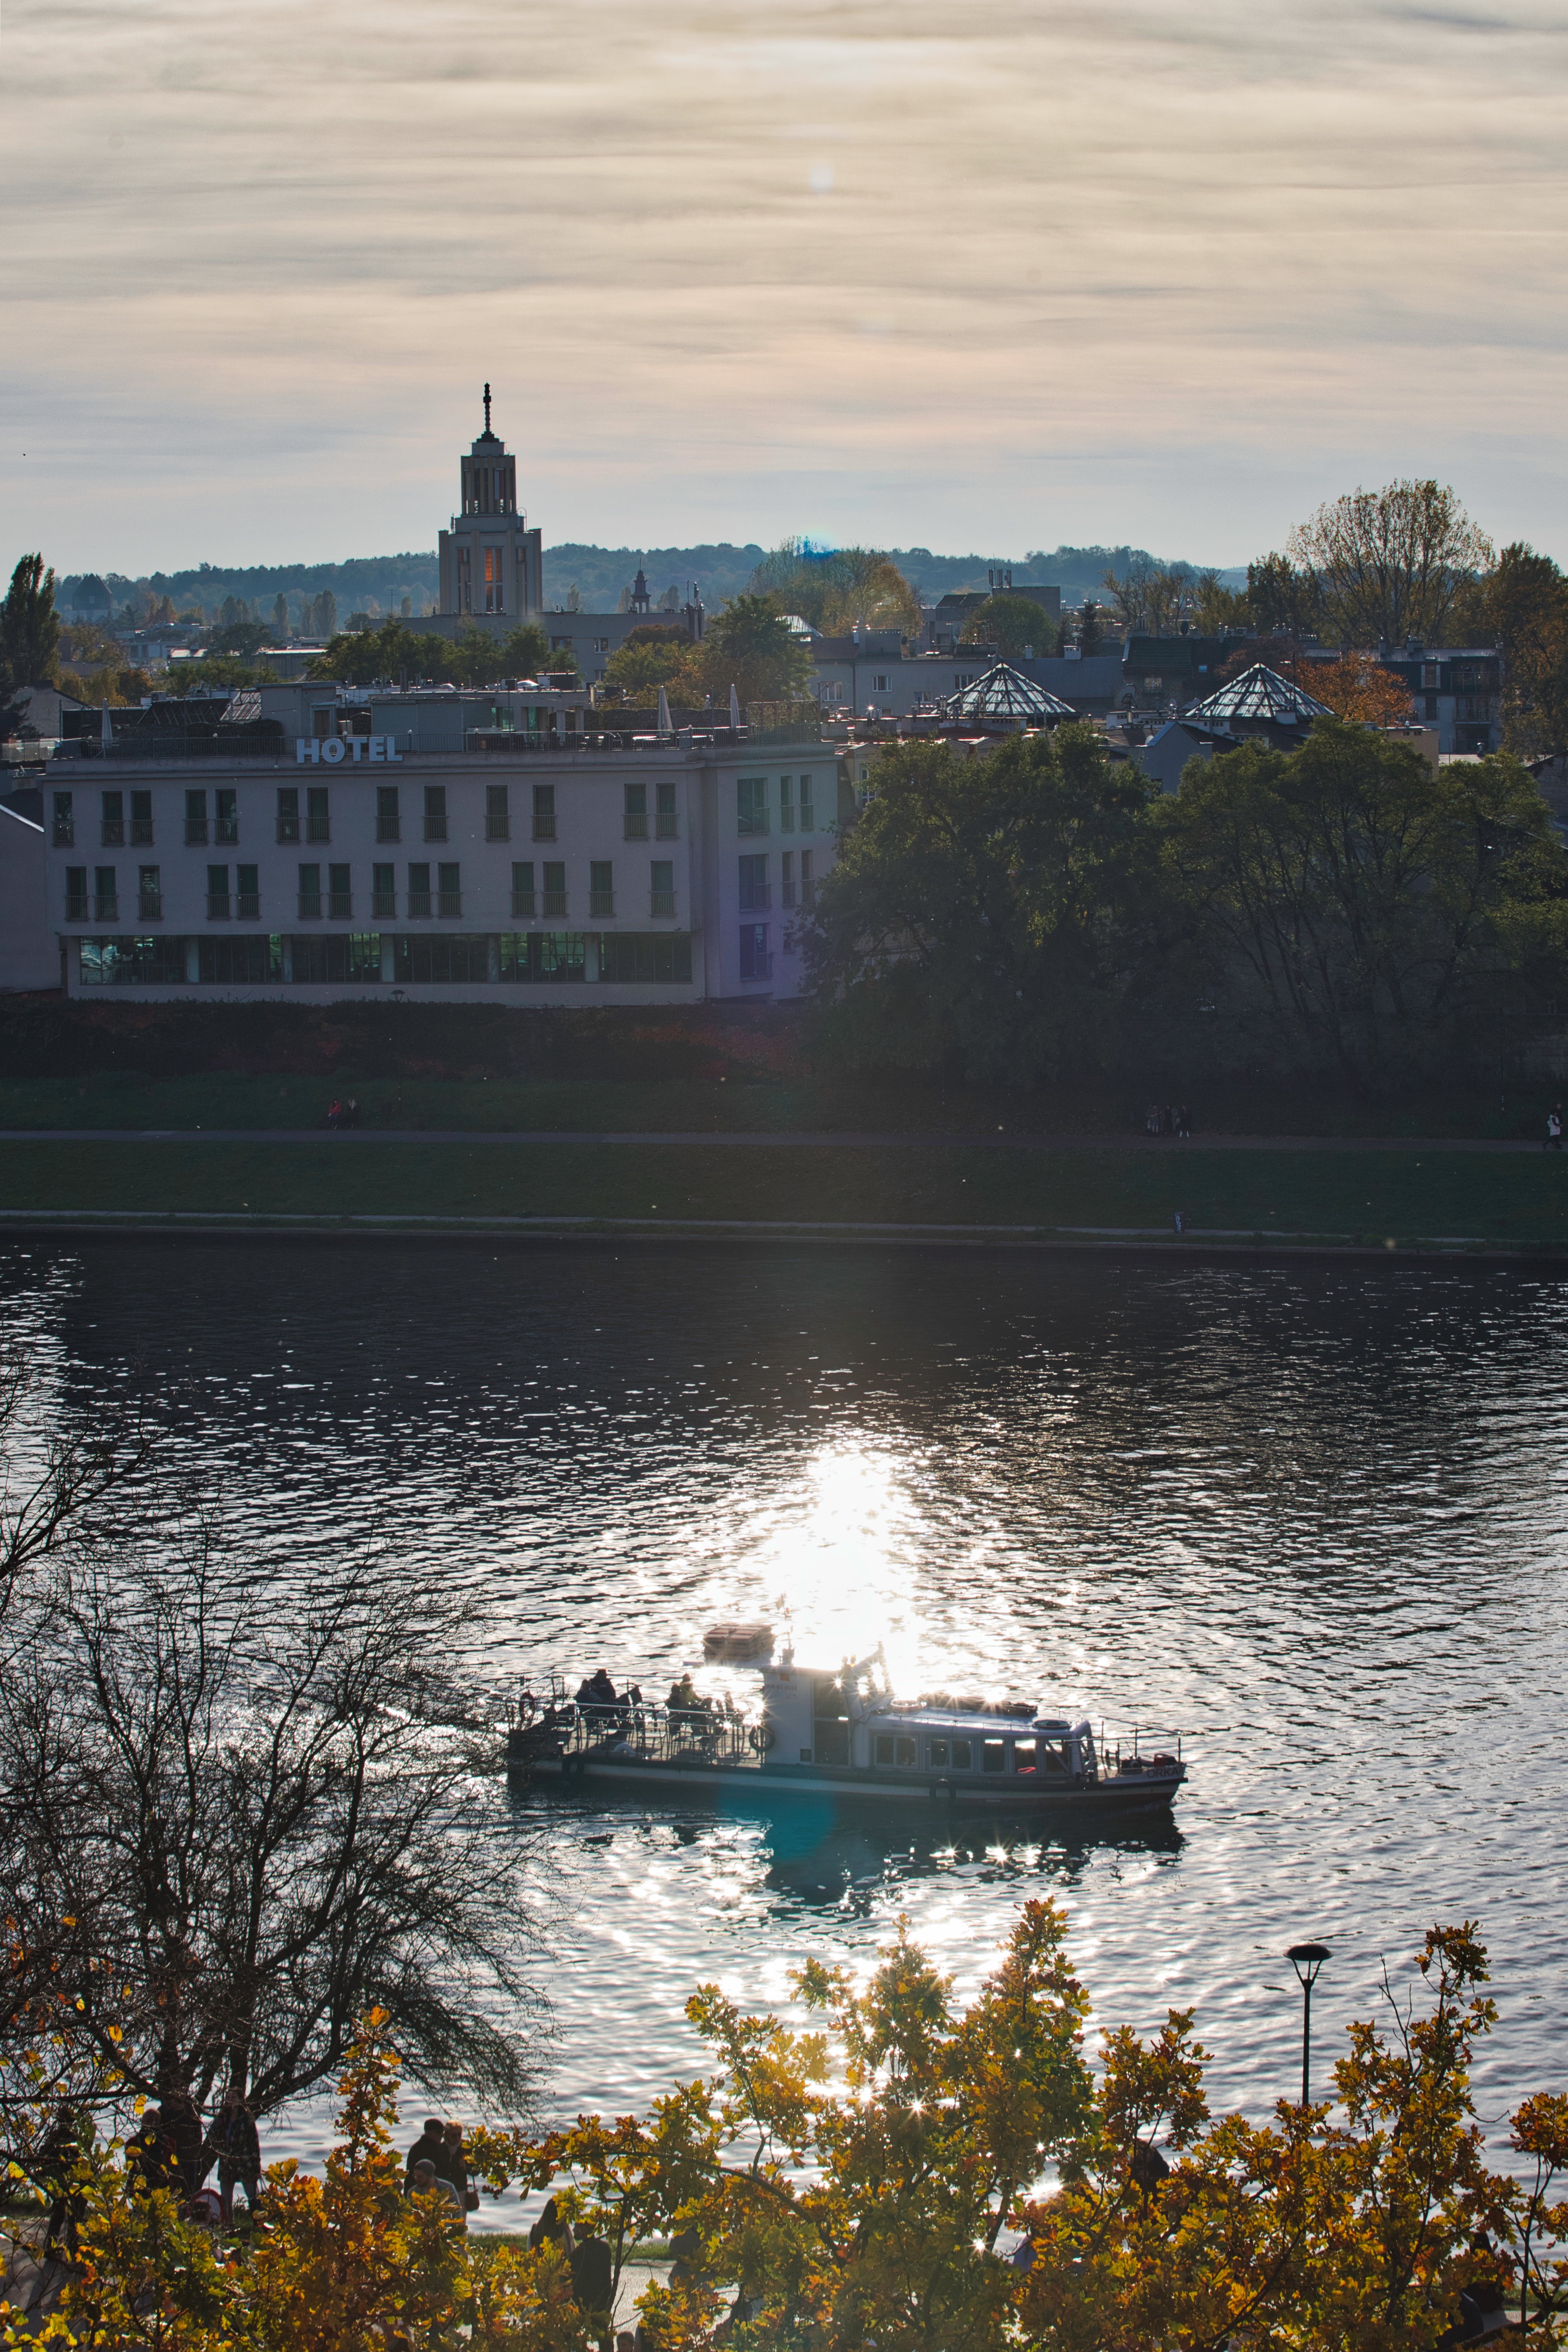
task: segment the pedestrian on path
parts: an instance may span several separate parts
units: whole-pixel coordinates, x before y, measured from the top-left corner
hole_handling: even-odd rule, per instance
[[[1184,1104],[1179,1107],[1176,1116],[1176,1130],[1178,1137],[1191,1139],[1190,1109]]]
[[[1561,1151],[1563,1137],[1563,1120],[1561,1106],[1556,1106],[1549,1112],[1546,1123],[1546,1134],[1543,1149]]]

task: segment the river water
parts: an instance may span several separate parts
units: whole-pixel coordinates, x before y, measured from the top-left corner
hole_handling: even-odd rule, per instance
[[[1216,2103],[1260,2114],[1299,2083],[1300,1997],[1282,1948],[1310,1937],[1333,1948],[1313,2005],[1321,2084],[1349,2018],[1374,2013],[1384,1961],[1397,1988],[1427,1923],[1475,1916],[1491,1948],[1500,2023],[1480,2056],[1478,2105],[1490,2133],[1528,2089],[1560,2083],[1568,1942],[1562,1933],[1568,1284],[1548,1272],[1306,1262],[1289,1265],[844,1252],[217,1244],[14,1246],[0,1254],[0,1313],[40,1342],[62,1415],[88,1415],[105,1390],[143,1384],[185,1461],[220,1491],[239,1541],[288,1587],[376,1544],[414,1574],[472,1590],[475,1685],[490,1692],[604,1664],[654,1689],[699,1659],[706,1623],[790,1607],[802,1662],[884,1644],[899,1687],[1012,1689],[1065,1712],[1180,1728],[1193,1772],[1173,1822],[1074,1843],[966,1828],[956,1850],[918,1812],[869,1830],[801,1808],[780,1818],[570,1804],[487,1782],[483,1801],[517,1832],[550,1825],[548,2113],[635,2109],[700,2060],[682,2004],[710,1978],[754,2006],[787,2000],[789,1971],[810,1953],[864,1966],[898,1916],[970,1988],[1030,1893],[1062,1900],[1100,2023],[1156,2027],[1170,2004],[1195,2008]],[[320,2153],[315,2108],[271,2129],[268,2152]]]

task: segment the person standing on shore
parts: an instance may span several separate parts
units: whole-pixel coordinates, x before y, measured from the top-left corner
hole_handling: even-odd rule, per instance
[[[1543,1149],[1562,1151],[1563,1118],[1561,1106],[1556,1106],[1548,1114],[1546,1124],[1546,1133]]]
[[[222,2221],[226,2226],[232,2221],[235,2187],[240,2184],[245,2188],[249,2213],[254,2217],[259,2195],[260,2165],[258,2126],[240,2089],[231,2083],[207,2137],[207,2149],[216,2160]]]

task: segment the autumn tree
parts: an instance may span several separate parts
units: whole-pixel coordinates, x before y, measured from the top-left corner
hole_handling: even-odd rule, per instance
[[[1216,569],[1210,568],[1199,572],[1193,580],[1188,607],[1194,630],[1201,635],[1215,636],[1233,629],[1246,627],[1253,619],[1247,593],[1226,588]]]
[[[1499,646],[1502,656],[1502,709],[1505,748],[1530,760],[1568,751],[1568,581],[1553,561],[1520,541],[1503,548],[1492,570],[1467,586],[1456,606],[1454,627],[1460,642]]]
[[[1410,720],[1413,708],[1411,692],[1407,683],[1379,665],[1371,655],[1354,651],[1343,653],[1336,662],[1314,662],[1302,683],[1321,701],[1344,719],[1379,727],[1390,727]]]
[[[1344,646],[1400,646],[1408,639],[1440,644],[1456,597],[1466,581],[1491,567],[1494,551],[1486,536],[1470,521],[1453,489],[1432,479],[1397,481],[1376,492],[1359,489],[1325,503],[1288,535],[1287,560],[1310,596],[1321,601],[1327,629]]]
[[[837,550],[816,549],[807,539],[786,539],[759,564],[749,585],[751,593],[765,597],[781,615],[798,615],[825,635],[846,635],[857,622],[871,629],[897,628],[907,636],[918,635],[922,620],[917,593],[889,557],[879,551],[858,547]]]

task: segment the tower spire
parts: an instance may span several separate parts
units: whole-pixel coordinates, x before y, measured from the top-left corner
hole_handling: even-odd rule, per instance
[[[483,401],[485,415],[485,430],[488,436],[490,428],[491,394],[489,383],[486,381],[483,390]]]

